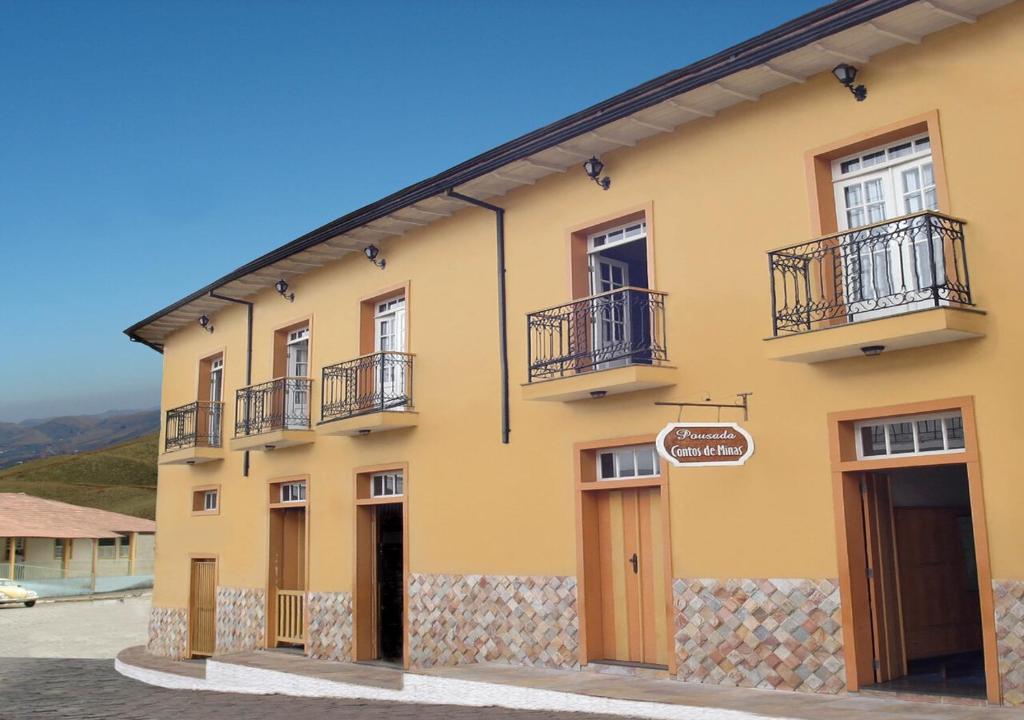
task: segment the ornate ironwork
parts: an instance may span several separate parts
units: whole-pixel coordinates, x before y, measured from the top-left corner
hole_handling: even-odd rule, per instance
[[[527,315],[529,382],[544,380],[629,364],[659,364],[667,361],[664,293],[648,289],[628,287],[577,300],[569,303],[531,313]]]
[[[221,446],[223,407],[223,402],[200,402],[196,401],[167,411],[165,418],[165,452],[195,447],[207,447],[216,448]]]
[[[931,307],[973,305],[967,263],[963,221],[931,210],[831,235],[769,252],[774,336],[792,334]]]
[[[321,422],[326,422],[376,412],[412,409],[413,403],[413,355],[401,352],[386,351],[374,353],[324,368],[322,374]]]
[[[285,377],[239,389],[236,393],[235,416],[235,437],[255,435],[282,429],[310,429],[311,378]]]

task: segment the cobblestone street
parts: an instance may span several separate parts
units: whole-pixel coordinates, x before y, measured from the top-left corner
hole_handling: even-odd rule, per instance
[[[0,685],[4,690],[0,706],[0,720],[207,720],[240,720],[328,718],[351,718],[355,720],[468,720],[476,718],[495,720],[587,719],[605,716],[514,711],[503,709],[413,705],[376,702],[250,695],[171,690],[149,686],[121,676],[114,669],[112,660],[0,658]]]

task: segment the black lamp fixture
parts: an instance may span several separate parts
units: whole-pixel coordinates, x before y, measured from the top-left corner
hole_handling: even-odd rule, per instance
[[[294,292],[288,293],[289,284],[282,277],[275,285],[275,290],[284,298],[290,302],[294,301],[295,296]]]
[[[885,345],[871,345],[869,346],[865,346],[861,348],[863,354],[868,357],[874,357],[880,355],[885,349]]]
[[[205,330],[210,333],[214,333],[214,327],[211,323],[209,316],[203,313],[198,319],[198,324]]]
[[[832,72],[839,82],[850,91],[858,102],[865,100],[867,95],[867,88],[863,85],[854,85],[858,71],[857,67],[844,63],[842,63],[833,68]]]
[[[597,156],[593,156],[582,164],[586,173],[592,180],[605,190],[609,189],[611,182],[610,176],[600,177],[604,168],[603,164]]]
[[[376,246],[371,244],[364,249],[364,253],[368,260],[372,262],[376,266],[383,270],[386,265],[386,260],[384,259],[377,260],[380,250]]]

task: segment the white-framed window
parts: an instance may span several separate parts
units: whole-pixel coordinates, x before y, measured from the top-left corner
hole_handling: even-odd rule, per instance
[[[594,252],[637,240],[646,239],[647,235],[647,228],[645,219],[628,223],[590,235],[588,239],[588,246],[589,252]]]
[[[203,511],[210,512],[218,510],[219,496],[218,490],[212,489],[203,492],[203,506],[202,504]]]
[[[118,557],[122,559],[130,557],[131,545],[131,535],[126,535],[118,540]]]
[[[376,473],[371,476],[371,497],[382,497],[403,496],[403,476],[402,472],[391,472],[389,473]]]
[[[306,484],[304,481],[296,482],[284,483],[280,485],[280,502],[284,503],[297,502],[302,502],[306,500]]]
[[[654,444],[621,447],[604,450],[598,452],[597,472],[598,480],[609,480],[628,479],[657,476],[660,469]]]
[[[872,459],[890,456],[924,455],[963,452],[965,448],[963,421],[960,412],[949,412],[862,421],[855,424],[857,459]]]

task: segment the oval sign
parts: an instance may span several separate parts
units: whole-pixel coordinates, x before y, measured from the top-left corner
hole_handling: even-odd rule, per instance
[[[754,451],[754,442],[752,436],[736,423],[670,423],[657,436],[656,446],[660,455],[676,467],[697,467],[743,465]]]

